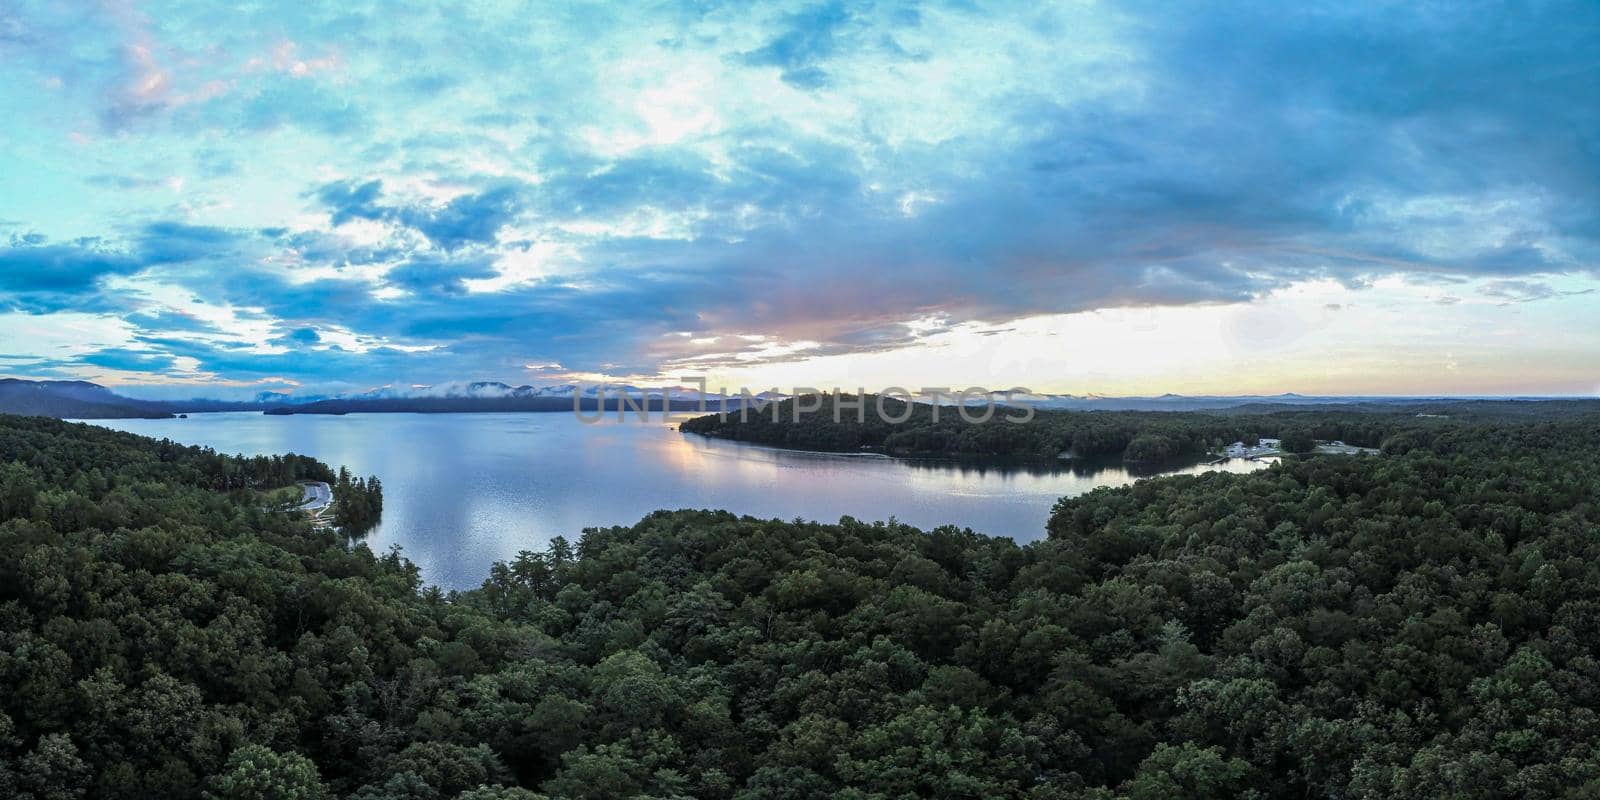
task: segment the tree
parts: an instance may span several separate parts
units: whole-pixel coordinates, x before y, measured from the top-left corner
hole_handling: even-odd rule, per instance
[[[230,755],[222,773],[211,780],[211,796],[221,800],[321,800],[328,796],[315,765],[308,759],[296,753],[281,753],[260,745],[247,745],[236,750]]]
[[[1305,428],[1295,428],[1284,431],[1281,435],[1281,446],[1283,450],[1293,453],[1308,453],[1314,450],[1316,446],[1316,442],[1311,431]]]
[[[1327,439],[1341,425],[1376,436],[1409,424],[1404,444],[1379,457],[1288,459],[1262,472],[1157,478],[1061,500],[1052,508],[1046,538],[1025,544],[948,527],[926,532],[896,523],[769,521],[713,511],[663,511],[494,566],[482,589],[447,593],[428,586],[398,551],[377,555],[290,515],[262,512],[255,487],[293,474],[334,476],[326,466],[283,457],[242,459],[84,426],[0,416],[0,475],[37,487],[33,500],[0,510],[0,797],[352,797],[370,800],[614,797],[796,798],[817,796],[1202,797],[1575,796],[1599,784],[1600,540],[1593,536],[1600,419],[1587,417],[1485,423],[1365,422],[1298,412],[1293,424]],[[1082,428],[1086,448],[1156,434],[1183,449],[1236,423],[1197,417],[1144,430],[1098,420]]]
[[[1128,445],[1123,455],[1125,461],[1140,463],[1159,463],[1171,459],[1175,453],[1175,447],[1171,440],[1158,434],[1144,433],[1135,437]]]
[[[1195,800],[1230,800],[1260,797],[1260,793],[1250,788],[1253,772],[1249,764],[1241,760],[1224,757],[1220,748],[1203,748],[1187,742],[1177,746],[1158,744],[1153,753],[1140,764],[1138,774],[1123,789],[1128,800],[1166,800],[1180,797]]]
[[[18,782],[22,791],[19,796],[23,800],[68,800],[85,796],[91,769],[79,756],[77,748],[67,734],[53,733],[41,737],[32,751],[23,757],[18,772]]]
[[[456,796],[455,800],[549,800],[546,796],[522,788],[497,786],[483,786],[468,790]]]

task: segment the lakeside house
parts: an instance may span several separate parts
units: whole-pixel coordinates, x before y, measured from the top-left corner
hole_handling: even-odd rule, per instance
[[[1272,438],[1261,438],[1256,446],[1247,446],[1240,442],[1234,442],[1223,449],[1223,456],[1230,458],[1252,458],[1282,455],[1281,439]],[[1375,454],[1379,452],[1377,448],[1349,445],[1341,440],[1316,440],[1315,452],[1329,454],[1364,455]]]
[[[1251,458],[1260,456],[1277,454],[1281,447],[1281,440],[1274,438],[1260,438],[1256,446],[1247,446],[1241,441],[1237,441],[1225,447],[1225,454],[1231,458]]]

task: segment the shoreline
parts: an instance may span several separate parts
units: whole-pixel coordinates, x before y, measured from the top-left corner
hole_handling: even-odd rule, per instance
[[[788,453],[891,460],[913,464],[920,463],[956,466],[1030,469],[1054,472],[1085,472],[1120,468],[1143,477],[1151,477],[1195,466],[1210,466],[1234,460],[1258,460],[1246,457],[1226,457],[1206,461],[1209,454],[1178,458],[1158,462],[1130,461],[1115,455],[1096,457],[1034,457],[1030,456],[907,452],[893,453],[874,448],[855,451],[801,448],[685,430],[678,426],[678,433],[719,442],[743,445],[765,450]]]

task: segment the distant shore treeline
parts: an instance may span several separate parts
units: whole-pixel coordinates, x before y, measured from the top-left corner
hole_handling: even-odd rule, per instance
[[[866,395],[864,420],[851,395],[840,404],[831,396],[787,400],[747,414],[705,415],[681,423],[680,430],[720,438],[795,449],[843,452],[871,451],[904,456],[1045,459],[1119,457],[1131,463],[1157,463],[1214,452],[1230,443],[1264,437],[1282,439],[1295,450],[1308,450],[1315,440],[1341,441],[1354,446],[1377,448],[1399,432],[1449,424],[1450,418],[1425,415],[1406,405],[1349,411],[1337,406],[1258,413],[1100,411],[1037,411],[1029,421],[1019,424],[1004,421],[1002,411],[986,422],[968,421],[952,406],[941,407],[936,417],[933,406],[883,398],[884,415],[877,412],[878,397]],[[1462,404],[1474,417],[1537,417],[1539,401]],[[1570,410],[1563,404],[1545,407],[1547,417]],[[819,401],[821,410],[806,411]]]
[[[269,415],[375,413],[576,412],[589,414],[605,412],[631,414],[641,411],[657,415],[665,411],[680,412],[694,412],[718,408],[716,400],[709,398],[704,407],[697,401],[656,398],[620,400],[615,398],[610,399],[558,397],[490,397],[468,398],[434,397],[407,397],[403,398],[360,398],[320,400],[308,403],[275,406],[263,412]]]
[[[527,412],[634,413],[639,406],[650,413],[716,411],[766,401],[766,394],[757,400],[738,395],[703,395],[683,387],[653,388],[569,384],[557,386],[511,386],[496,382],[456,383],[434,390],[392,392],[386,388],[352,396],[308,397],[263,391],[253,400],[218,400],[214,399],[152,400],[124,397],[103,386],[82,381],[40,381],[0,377],[0,412],[71,419],[166,418],[192,413],[258,411],[274,415],[309,414]],[[1600,410],[1600,400],[1533,398],[1507,399],[1422,399],[1364,397],[1242,396],[1081,397],[1066,395],[1039,395],[1030,401],[1039,410],[1186,412],[1225,414],[1256,414],[1292,411],[1461,414],[1490,415],[1495,418],[1547,416],[1558,409],[1566,413]]]

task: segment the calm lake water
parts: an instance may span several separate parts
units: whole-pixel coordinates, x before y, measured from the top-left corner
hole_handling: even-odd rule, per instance
[[[1131,482],[1137,477],[1119,465],[1050,469],[981,467],[870,456],[792,452],[683,434],[663,420],[585,424],[567,413],[294,415],[268,416],[257,413],[214,413],[167,420],[95,420],[106,427],[242,454],[302,453],[362,475],[378,474],[386,491],[383,522],[365,540],[378,553],[397,543],[421,569],[425,581],[449,588],[476,588],[493,561],[512,558],[519,550],[540,549],[556,534],[575,541],[585,527],[632,524],[655,509],[716,508],[765,518],[835,520],[846,515],[863,520],[895,519],[924,528],[953,524],[1026,542],[1041,537],[1053,503],[1061,497]],[[1193,466],[1164,473],[1249,472],[1265,465],[1236,459],[1216,466]]]

